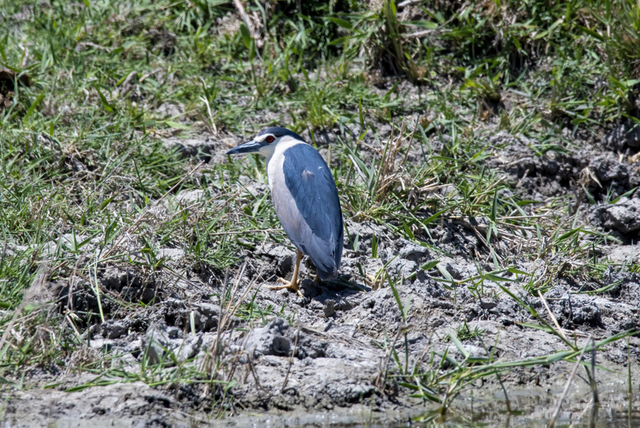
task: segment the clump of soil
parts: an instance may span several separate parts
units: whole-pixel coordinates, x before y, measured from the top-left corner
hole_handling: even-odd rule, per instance
[[[13,99],[15,96],[15,84],[20,84],[28,87],[31,83],[29,76],[25,73],[18,74],[11,70],[0,67],[0,111],[10,108],[13,104]]]

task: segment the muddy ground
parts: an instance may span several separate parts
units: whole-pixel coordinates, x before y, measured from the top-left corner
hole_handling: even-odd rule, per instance
[[[177,367],[201,368],[216,343],[221,356],[216,379],[235,382],[215,391],[197,383],[165,382],[161,375],[153,388],[142,382],[124,383],[99,374],[47,371],[34,373],[30,389],[3,394],[1,427],[42,426],[188,426],[266,424],[270,426],[340,426],[350,424],[404,425],[412,418],[436,407],[409,396],[409,391],[397,383],[398,365],[389,354],[390,347],[412,367],[419,361],[426,368],[433,352],[463,360],[461,353],[447,337],[465,324],[480,336],[462,341],[468,354],[511,362],[568,349],[557,336],[521,325],[537,321],[495,282],[485,280],[481,293],[465,284],[453,285],[443,282],[444,270],[456,281],[493,270],[491,257],[482,239],[487,218],[445,216],[428,232],[415,237],[430,247],[425,247],[398,237],[392,230],[372,222],[348,220],[341,274],[352,286],[341,283],[319,284],[312,281],[313,267],[305,261],[301,270],[303,299],[286,290],[269,290],[279,276],[290,276],[295,253],[290,243],[278,244],[266,237],[260,246],[243,250],[242,263],[225,272],[191,265],[180,247],[160,250],[172,271],[142,272],[130,265],[110,265],[97,272],[101,288],[121,299],[148,303],[127,308],[103,302],[106,321],[86,320],[89,327],[82,335],[88,346],[72,358],[89,360],[104,352],[114,357],[108,364],[139,372],[141,360]],[[568,134],[565,150],[536,154],[531,148],[537,143],[524,136],[498,132],[496,123],[488,123],[487,144],[491,152],[486,164],[527,200],[543,203],[552,197],[568,195],[567,221],[616,236],[620,240],[594,249],[594,256],[631,265],[640,261],[640,193],[626,194],[640,184],[637,141],[620,127],[598,137]],[[550,309],[568,336],[582,346],[591,338],[599,340],[627,330],[640,328],[640,276],[630,271],[611,269],[600,278],[578,277],[557,272],[545,297]],[[514,369],[500,375],[515,410],[530,409],[512,420],[531,424],[548,419],[573,367],[568,362]],[[637,384],[640,340],[637,336],[609,345],[596,354],[597,363],[611,371],[597,370],[602,387],[603,409],[622,411],[629,359],[633,381]],[[229,160],[222,153],[242,140],[239,135],[223,134],[167,139],[168,149],[179,143],[187,156],[208,154],[204,169]],[[469,423],[470,397],[475,395],[486,408],[505,409],[499,380],[491,375],[470,385],[452,407],[453,421]],[[497,256],[523,271],[543,273],[550,262],[527,257],[532,230],[506,236],[496,242]],[[79,276],[73,286],[51,283],[63,305],[72,305],[77,311],[98,311],[98,303],[89,283]],[[570,390],[562,418],[577,418],[591,397],[582,372]],[[528,279],[507,273],[512,281],[499,284],[537,310],[545,320],[552,322],[540,298],[523,291]],[[157,207],[158,213],[175,211],[180,204],[196,211],[209,202],[201,190],[180,193]],[[385,265],[390,277],[398,279],[397,291],[408,309],[404,322],[391,288],[362,280],[361,270],[372,278]],[[229,295],[233,302],[252,302],[253,313],[230,311]],[[446,146],[448,136],[431,136],[430,144],[437,154]],[[267,193],[267,185],[246,179],[246,192]],[[505,421],[505,413],[477,412],[478,420]],[[407,161],[420,162],[419,148],[413,148]],[[424,270],[420,266],[437,259],[441,268]],[[614,284],[608,291],[591,295],[577,292],[596,290]],[[330,144],[339,133],[337,129],[324,135]],[[562,265],[563,253],[552,255],[555,265]],[[372,257],[373,238],[378,242],[377,258]],[[596,201],[585,204],[585,188]],[[539,404],[536,411],[531,410],[529,398]],[[439,195],[456,190],[441,187]],[[604,203],[625,194],[614,204]],[[567,256],[566,269],[574,262]],[[80,385],[77,392],[64,392]]]

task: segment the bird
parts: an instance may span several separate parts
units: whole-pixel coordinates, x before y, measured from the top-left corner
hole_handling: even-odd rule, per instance
[[[297,249],[297,256],[291,282],[279,277],[278,281],[284,285],[269,288],[274,290],[283,289],[293,289],[302,298],[298,280],[299,266],[304,254],[308,255],[318,271],[316,280],[326,281],[337,277],[342,258],[344,229],[342,212],[335,180],[326,162],[316,149],[310,145],[298,134],[284,127],[269,127],[258,133],[253,140],[242,144],[226,152],[227,155],[250,153],[256,153],[266,158],[268,180],[273,204],[280,222],[286,234]]]

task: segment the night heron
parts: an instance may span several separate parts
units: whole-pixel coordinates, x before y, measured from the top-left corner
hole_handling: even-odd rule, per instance
[[[226,154],[257,153],[266,158],[268,178],[275,211],[287,235],[297,249],[297,258],[291,282],[278,278],[285,285],[271,288],[275,289],[290,288],[302,295],[298,287],[298,277],[299,267],[303,254],[307,254],[316,267],[319,279],[328,280],[336,277],[340,266],[343,248],[343,221],[337,189],[332,175],[326,163],[318,151],[308,144],[296,133],[288,129],[280,127],[271,127],[262,131],[252,140],[228,151]]]

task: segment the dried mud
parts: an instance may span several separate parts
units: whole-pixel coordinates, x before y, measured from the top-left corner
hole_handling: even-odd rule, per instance
[[[144,357],[151,363],[165,361],[201,367],[214,342],[221,344],[226,379],[235,381],[226,397],[232,396],[236,417],[220,421],[212,418],[213,398],[202,385],[165,384],[152,388],[140,382],[91,387],[72,393],[62,391],[95,380],[95,376],[67,374],[40,374],[37,385],[56,380],[55,388],[15,391],[3,397],[2,427],[41,426],[55,422],[57,426],[187,426],[265,424],[272,426],[343,426],[349,424],[406,425],[412,416],[429,410],[392,379],[397,366],[387,352],[390,345],[404,358],[405,341],[397,338],[404,323],[391,287],[372,289],[367,283],[348,288],[336,283],[318,284],[306,278],[302,285],[304,299],[291,292],[267,290],[277,277],[291,275],[294,253],[292,245],[279,245],[267,240],[259,247],[239,255],[247,263],[226,273],[190,265],[180,248],[161,249],[168,263],[182,278],[167,271],[146,273],[126,265],[112,265],[97,273],[101,289],[125,301],[146,303],[129,308],[103,301],[104,321],[83,319],[88,354],[108,351],[124,367],[135,371]],[[399,299],[407,304],[407,350],[410,364],[428,361],[429,351],[448,352],[459,361],[463,358],[446,336],[463,324],[483,332],[480,338],[464,340],[465,351],[480,357],[491,354],[502,362],[534,357],[565,349],[565,345],[554,335],[521,326],[518,322],[533,322],[531,315],[491,281],[484,281],[481,297],[466,285],[447,287],[437,280],[444,274],[438,269],[421,270],[422,265],[436,259],[454,280],[476,275],[480,266],[492,271],[489,255],[477,233],[484,221],[481,217],[443,220],[422,239],[438,251],[409,242],[374,223],[347,221],[348,232],[341,273],[347,278],[359,278],[360,270],[372,276],[385,265],[391,277],[402,278],[398,285]],[[493,154],[485,164],[510,183],[512,190],[528,200],[542,202],[556,196],[571,196],[571,214],[592,227],[612,233],[623,242],[596,249],[599,255],[623,263],[638,262],[640,251],[638,244],[640,195],[628,192],[640,184],[639,163],[633,160],[637,146],[614,132],[599,141],[574,138],[564,150],[541,153],[538,141],[500,131],[486,141]],[[571,333],[579,345],[640,326],[640,277],[634,273],[610,272],[603,279],[570,277],[559,273],[545,297],[560,326]],[[565,363],[514,369],[500,379],[515,396],[547,397],[543,409],[521,417],[524,422],[547,419],[572,367]],[[598,371],[598,377],[613,390],[624,389],[629,357],[636,377],[640,360],[640,338],[631,336],[628,342],[617,342],[596,355],[597,363],[611,371]],[[198,156],[214,164],[228,161],[221,153],[241,140],[234,135],[166,140],[167,147],[177,147],[187,156]],[[82,312],[98,312],[98,302],[90,284],[83,277],[59,285],[60,304]],[[251,320],[237,314],[227,319],[217,296],[223,295],[238,283],[237,296],[245,294],[255,307],[274,309],[264,326],[259,317]],[[469,389],[490,403],[501,400],[499,380],[489,377]],[[515,274],[506,287],[544,315],[543,302],[525,292]],[[567,407],[576,412],[585,398],[584,380],[576,380]],[[527,272],[543,270],[542,264],[509,255],[515,266]],[[197,190],[176,195],[173,203],[205,203]],[[247,180],[247,192],[264,193],[267,186]],[[593,296],[573,292],[598,289],[614,284],[610,290]],[[313,267],[303,263],[301,277],[312,278]],[[378,242],[378,258],[370,257],[373,238]],[[432,148],[443,148],[443,143],[434,136]],[[331,143],[338,130],[322,136]],[[459,407],[463,410],[469,401],[460,399]],[[359,247],[351,247],[357,235]]]

